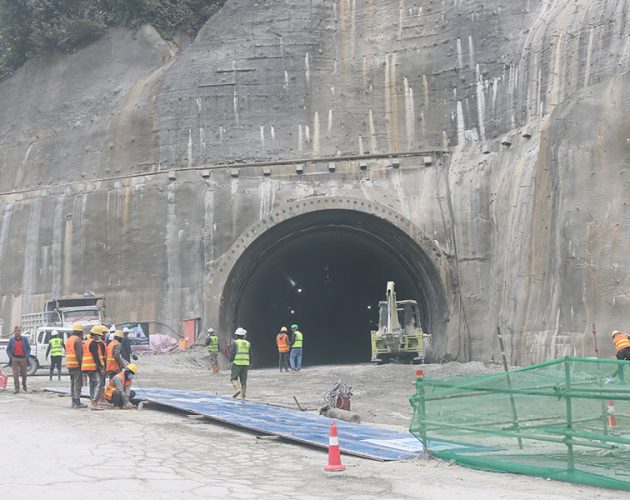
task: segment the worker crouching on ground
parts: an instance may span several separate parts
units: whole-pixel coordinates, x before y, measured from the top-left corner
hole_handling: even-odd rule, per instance
[[[90,337],[83,346],[83,355],[81,367],[82,372],[88,375],[89,383],[91,406],[93,410],[98,410],[98,402],[101,391],[101,382],[104,387],[105,373],[106,346],[101,338],[108,329],[97,324],[90,329]]]
[[[616,356],[618,360],[630,360],[630,340],[627,334],[616,330],[612,332],[613,341],[616,351]]]
[[[219,371],[218,357],[219,351],[219,339],[215,332],[213,328],[208,328],[208,338],[206,341],[206,345],[210,356],[210,360],[211,368],[213,373],[218,373]]]
[[[279,366],[280,372],[284,371],[289,372],[289,353],[290,349],[288,333],[288,329],[284,326],[280,328],[280,333],[276,336],[276,341],[279,354]]]
[[[53,330],[51,333],[51,337],[49,341],[46,353],[46,359],[50,355],[51,362],[49,374],[49,380],[52,380],[55,367],[58,369],[58,380],[61,380],[61,370],[63,354],[65,347],[61,338],[57,330]]]
[[[126,367],[113,377],[112,377],[104,391],[104,398],[114,406],[118,408],[129,409],[133,407],[131,401],[135,396],[135,391],[131,390],[132,381],[137,371],[137,367],[134,363],[130,363]]]
[[[112,341],[106,346],[106,368],[108,379],[113,378],[120,370],[129,364],[121,357],[121,342],[123,338],[123,332],[120,330],[116,330]]]
[[[88,407],[80,402],[81,392],[83,385],[81,366],[83,357],[83,328],[81,324],[75,323],[72,327],[71,335],[67,339],[65,344],[66,358],[66,362],[70,377],[71,385],[72,408],[76,409]]]
[[[231,358],[232,366],[230,379],[235,390],[233,397],[235,398],[240,394],[242,399],[246,399],[246,394],[247,376],[250,363],[250,342],[245,339],[247,332],[245,329],[238,327],[235,332],[235,338],[231,345]]]

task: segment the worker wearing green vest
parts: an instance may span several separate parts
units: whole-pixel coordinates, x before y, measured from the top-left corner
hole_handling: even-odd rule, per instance
[[[250,342],[245,339],[247,332],[245,329],[239,327],[235,332],[235,340],[233,340],[231,347],[231,358],[232,366],[230,379],[235,390],[233,397],[235,398],[240,394],[242,399],[246,398],[247,375],[250,364]]]
[[[303,335],[299,328],[300,327],[296,324],[291,325],[292,335],[292,339],[290,355],[290,364],[291,370],[296,371],[300,371],[302,366],[303,348]]]
[[[61,369],[63,354],[64,356],[65,347],[64,343],[57,330],[52,330],[51,336],[46,353],[46,359],[50,355],[51,362],[49,376],[49,380],[51,380],[56,366],[58,370],[58,380],[61,380]]]
[[[208,328],[208,337],[206,341],[206,345],[210,356],[210,360],[211,368],[213,373],[218,373],[219,371],[218,357],[219,351],[219,339],[215,332],[213,328]]]

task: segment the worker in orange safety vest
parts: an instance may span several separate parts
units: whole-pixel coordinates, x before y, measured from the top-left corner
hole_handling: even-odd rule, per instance
[[[126,367],[113,377],[112,377],[104,391],[104,398],[116,407],[126,409],[131,409],[133,406],[131,401],[135,396],[135,391],[131,390],[132,379],[134,378],[137,372],[137,367],[135,363],[129,363]]]
[[[279,354],[279,366],[280,372],[284,371],[289,372],[289,359],[290,347],[289,342],[288,331],[287,327],[283,326],[278,334],[276,338],[276,342]]]
[[[618,360],[630,360],[630,340],[627,334],[616,330],[612,332],[612,337],[616,352],[616,356]]]
[[[71,387],[72,409],[86,408],[86,406],[80,402],[81,392],[83,385],[81,367],[83,355],[83,343],[82,341],[84,332],[83,327],[79,322],[72,325],[72,330],[71,334],[67,339],[65,343],[66,359],[66,364],[69,372],[71,383]]]

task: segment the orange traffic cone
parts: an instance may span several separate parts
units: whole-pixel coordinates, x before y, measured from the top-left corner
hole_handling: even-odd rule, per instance
[[[341,471],[345,470],[345,465],[341,464],[339,443],[338,438],[336,425],[334,421],[331,424],[329,440],[329,446],[328,463],[323,470],[328,471]]]
[[[608,403],[608,407],[607,411],[608,415],[607,420],[607,424],[608,430],[616,429],[618,426],[615,411],[614,401],[609,399]]]

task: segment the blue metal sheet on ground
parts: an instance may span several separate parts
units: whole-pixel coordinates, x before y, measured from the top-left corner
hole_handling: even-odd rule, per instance
[[[206,393],[156,388],[137,389],[135,398],[205,416],[218,421],[266,434],[274,435],[290,440],[324,448],[328,448],[328,443],[331,419],[311,413],[249,401],[244,401],[223,396],[217,396]],[[412,459],[424,455],[422,444],[412,434],[336,420],[339,439],[340,450],[344,453],[372,459],[386,461]],[[457,448],[459,453],[481,451],[483,447],[445,441],[431,442],[443,449]],[[68,389],[55,388],[46,390],[66,394],[70,393]]]

